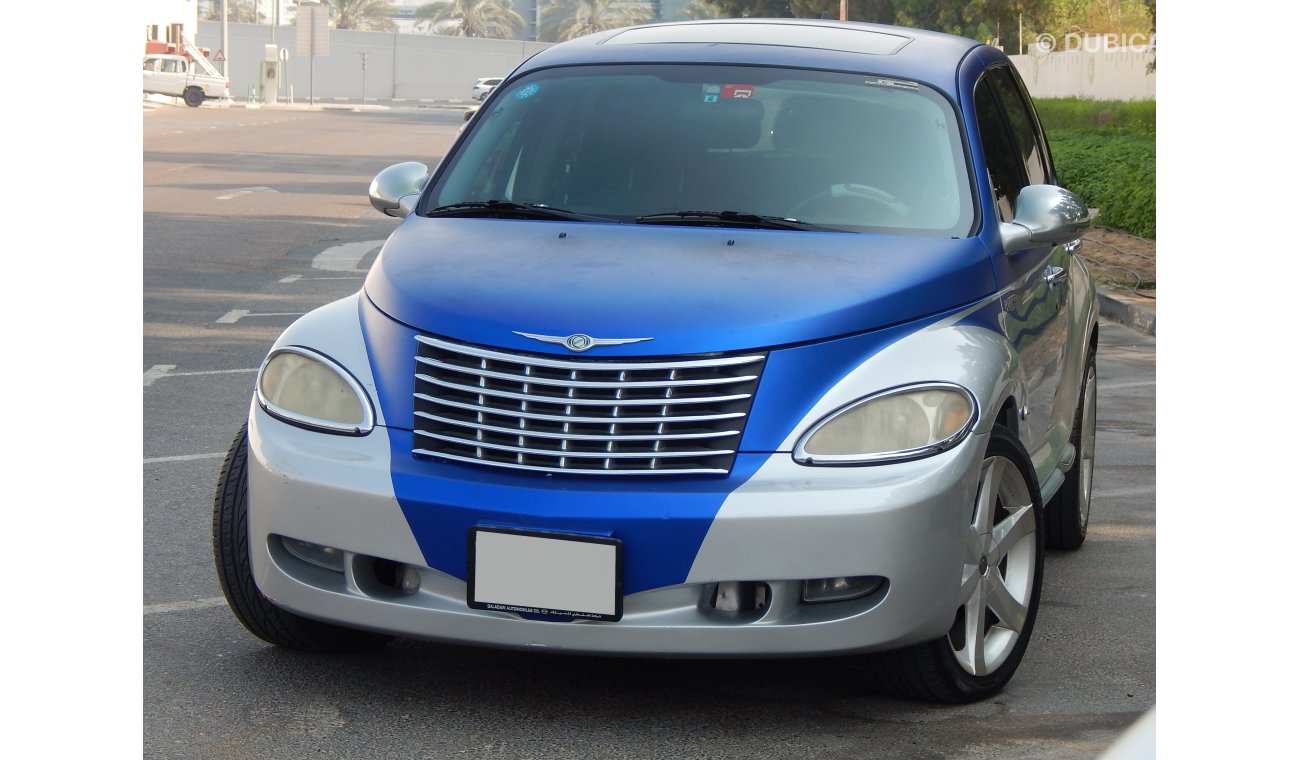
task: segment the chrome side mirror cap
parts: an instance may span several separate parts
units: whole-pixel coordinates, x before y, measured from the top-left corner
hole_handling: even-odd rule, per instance
[[[429,176],[429,169],[425,164],[417,162],[405,162],[390,166],[380,172],[372,181],[369,187],[369,200],[376,209],[387,215],[402,218],[411,213]]]
[[[1088,209],[1079,197],[1063,188],[1052,185],[1028,185],[1021,190],[1015,205],[1015,217],[1011,223],[1000,223],[1000,234],[1004,249],[1007,254],[1033,247],[1050,244],[1057,245],[1068,243],[1079,238],[1089,223]]]

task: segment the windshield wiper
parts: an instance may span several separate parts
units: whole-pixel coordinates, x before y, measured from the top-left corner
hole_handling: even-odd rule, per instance
[[[537,203],[521,203],[499,200],[469,201],[439,206],[425,213],[428,217],[451,216],[508,216],[524,218],[570,221],[612,221],[604,217],[582,214]]]
[[[637,223],[650,224],[711,225],[791,230],[816,230],[839,231],[832,228],[790,218],[727,210],[717,211],[705,211],[688,210],[641,216],[636,219]]]

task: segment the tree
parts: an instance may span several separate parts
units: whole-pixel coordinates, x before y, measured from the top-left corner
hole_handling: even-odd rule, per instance
[[[723,18],[788,18],[792,16],[790,8],[790,0],[714,0],[714,4],[721,9]]]
[[[895,22],[894,0],[847,0],[846,20],[890,24]],[[821,18],[824,13],[828,19],[839,19],[840,0],[789,0],[789,7],[792,15],[797,18]]]
[[[227,21],[237,23],[265,23],[269,20],[270,2],[258,2],[254,0],[227,0]],[[220,21],[222,17],[222,5],[221,0],[205,0],[205,6],[201,12],[201,17],[205,20],[213,20]]]
[[[350,29],[376,31],[392,31],[395,27],[392,17],[394,10],[391,0],[327,0],[332,9],[332,19],[334,27],[338,29]]]
[[[720,6],[710,0],[692,0],[681,8],[681,12],[687,19],[696,20],[715,19],[724,17],[723,11]]]
[[[648,3],[632,2],[622,2],[618,0],[552,0],[543,10],[538,31],[538,41],[560,42],[595,32],[649,22],[653,17],[653,9]]]
[[[434,33],[453,36],[509,39],[526,26],[526,22],[511,6],[509,0],[449,0],[421,5],[415,12],[416,18],[428,19]]]

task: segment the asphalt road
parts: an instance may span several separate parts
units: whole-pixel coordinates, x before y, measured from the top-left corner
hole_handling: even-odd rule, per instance
[[[1155,701],[1155,338],[1104,322],[1099,357],[1100,393],[1096,492],[1089,540],[1079,552],[1049,555],[1034,640],[1012,685],[994,700],[963,707],[935,707],[866,692],[852,663],[839,660],[735,661],[660,661],[518,653],[402,641],[372,653],[337,658],[276,650],[246,633],[225,607],[210,559],[211,495],[221,458],[247,410],[254,372],[271,342],[296,316],[356,290],[380,242],[397,223],[373,211],[364,197],[370,178],[387,165],[406,160],[437,161],[461,124],[459,110],[417,109],[300,111],[162,107],[144,112],[144,505],[144,755],[151,758],[386,757],[1093,758]]]

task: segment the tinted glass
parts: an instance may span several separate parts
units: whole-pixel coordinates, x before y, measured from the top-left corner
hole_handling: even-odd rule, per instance
[[[989,84],[989,79],[985,76],[976,86],[974,96],[976,115],[989,179],[997,207],[999,219],[1004,222],[1010,222],[1014,216],[1014,204],[1021,188],[1026,184],[1023,173],[1023,164],[1019,153],[1011,144],[995,98]]]
[[[1028,106],[1023,99],[1019,88],[1014,81],[1010,69],[1004,66],[990,71],[985,78],[990,82],[1004,109],[1014,142],[1020,157],[1024,164],[1029,184],[1044,184],[1048,182],[1046,167],[1041,148],[1034,117]]]
[[[868,76],[785,69],[691,65],[569,67],[543,71],[512,83],[473,123],[470,135],[436,180],[430,207],[473,201],[501,200],[541,204],[627,223],[643,216],[681,211],[733,211],[781,217],[848,231],[880,230],[939,235],[968,235],[973,222],[972,201],[963,150],[954,114],[946,100],[925,86]]]

